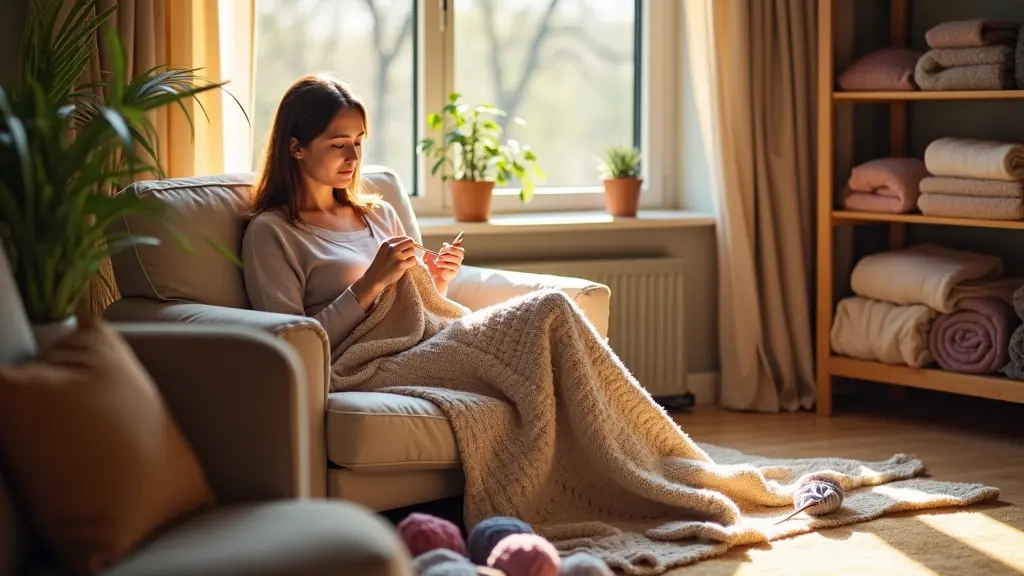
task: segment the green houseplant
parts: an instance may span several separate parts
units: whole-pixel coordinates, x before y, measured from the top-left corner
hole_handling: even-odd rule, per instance
[[[598,167],[603,180],[606,208],[611,215],[622,217],[636,217],[639,205],[639,201],[643,180],[641,176],[641,153],[637,148],[629,146],[611,146],[606,149],[604,158],[600,161]]]
[[[419,152],[433,159],[431,174],[441,173],[442,181],[447,183],[451,193],[456,221],[468,222],[489,220],[494,185],[504,185],[516,180],[521,184],[519,196],[522,202],[528,203],[534,194],[535,180],[544,178],[544,173],[537,163],[537,157],[530,147],[513,140],[502,143],[502,128],[493,118],[506,115],[504,111],[489,105],[471,107],[463,102],[460,93],[451,93],[447,103],[440,113],[431,113],[427,119],[429,129],[441,133],[439,138],[424,138],[419,145]],[[522,119],[514,118],[514,122],[521,125],[525,124]]]
[[[0,236],[28,315],[36,329],[40,348],[74,328],[76,308],[102,263],[110,254],[135,244],[158,244],[157,238],[108,233],[109,226],[124,215],[141,213],[161,218],[157,208],[129,195],[112,195],[139,175],[163,176],[157,160],[155,130],[145,113],[170,105],[179,105],[192,122],[183,101],[224,85],[205,81],[196,75],[197,70],[158,66],[128,79],[124,50],[118,35],[110,29],[103,39],[112,56],[112,68],[102,80],[78,86],[78,81],[97,50],[95,42],[101,27],[115,7],[100,12],[96,0],[79,0],[67,7],[63,0],[33,0],[23,39],[20,76],[11,86],[0,87]],[[65,7],[67,16],[58,18]]]

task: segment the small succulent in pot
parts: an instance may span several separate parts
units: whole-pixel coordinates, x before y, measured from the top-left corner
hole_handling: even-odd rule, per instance
[[[642,155],[637,147],[629,146],[609,146],[606,151],[604,158],[600,161],[599,166],[604,186],[606,208],[611,215],[625,217],[635,217],[639,207],[639,199],[642,188],[641,165]]]

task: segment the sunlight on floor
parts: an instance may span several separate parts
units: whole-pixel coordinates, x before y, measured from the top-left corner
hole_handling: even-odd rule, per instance
[[[975,513],[961,514],[923,515],[918,517],[920,521],[989,557],[998,560],[1009,567],[1024,573],[1024,531],[1010,526],[983,514]]]

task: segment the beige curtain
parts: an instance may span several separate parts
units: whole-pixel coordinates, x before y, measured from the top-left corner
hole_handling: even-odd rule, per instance
[[[227,171],[225,142],[234,142],[233,155],[244,154],[250,141],[245,115],[251,111],[253,15],[253,0],[99,0],[100,11],[116,4],[116,10],[108,21],[120,34],[127,55],[127,70],[133,76],[160,64],[202,69],[197,74],[210,81],[230,81],[226,89],[241,103],[241,107],[223,91],[209,91],[199,96],[202,106],[191,100],[185,103],[191,117],[194,133],[185,114],[176,104],[151,113],[150,120],[156,129],[158,162],[167,178],[213,174]],[[97,316],[119,297],[110,263],[106,261],[94,278],[79,314]],[[83,83],[100,78],[111,69],[111,55],[103,44],[82,79]]]
[[[778,411],[813,407],[815,392],[811,313],[814,303],[812,270],[814,230],[814,80],[816,48],[816,12],[814,0],[684,0],[689,73],[692,77],[704,151],[710,162],[717,219],[721,383],[719,403],[736,410]]]

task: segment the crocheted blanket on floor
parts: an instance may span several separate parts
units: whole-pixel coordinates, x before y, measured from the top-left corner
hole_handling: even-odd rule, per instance
[[[423,398],[437,405],[451,421],[465,473],[465,522],[468,530],[481,520],[496,515],[517,517],[529,523],[564,554],[586,549],[621,573],[651,575],[720,554],[735,545],[762,542],[815,529],[869,520],[894,511],[965,505],[998,497],[998,490],[984,485],[925,480],[922,463],[903,453],[876,463],[831,458],[788,460],[760,458],[693,441],[645,391],[567,296],[557,291],[537,291],[473,313],[438,294],[424,268],[416,266],[383,293],[375,307],[332,356],[332,390],[386,392]],[[803,475],[823,471],[834,475],[848,492],[843,509],[816,519],[802,514],[780,524],[773,524],[792,512],[793,493]]]

